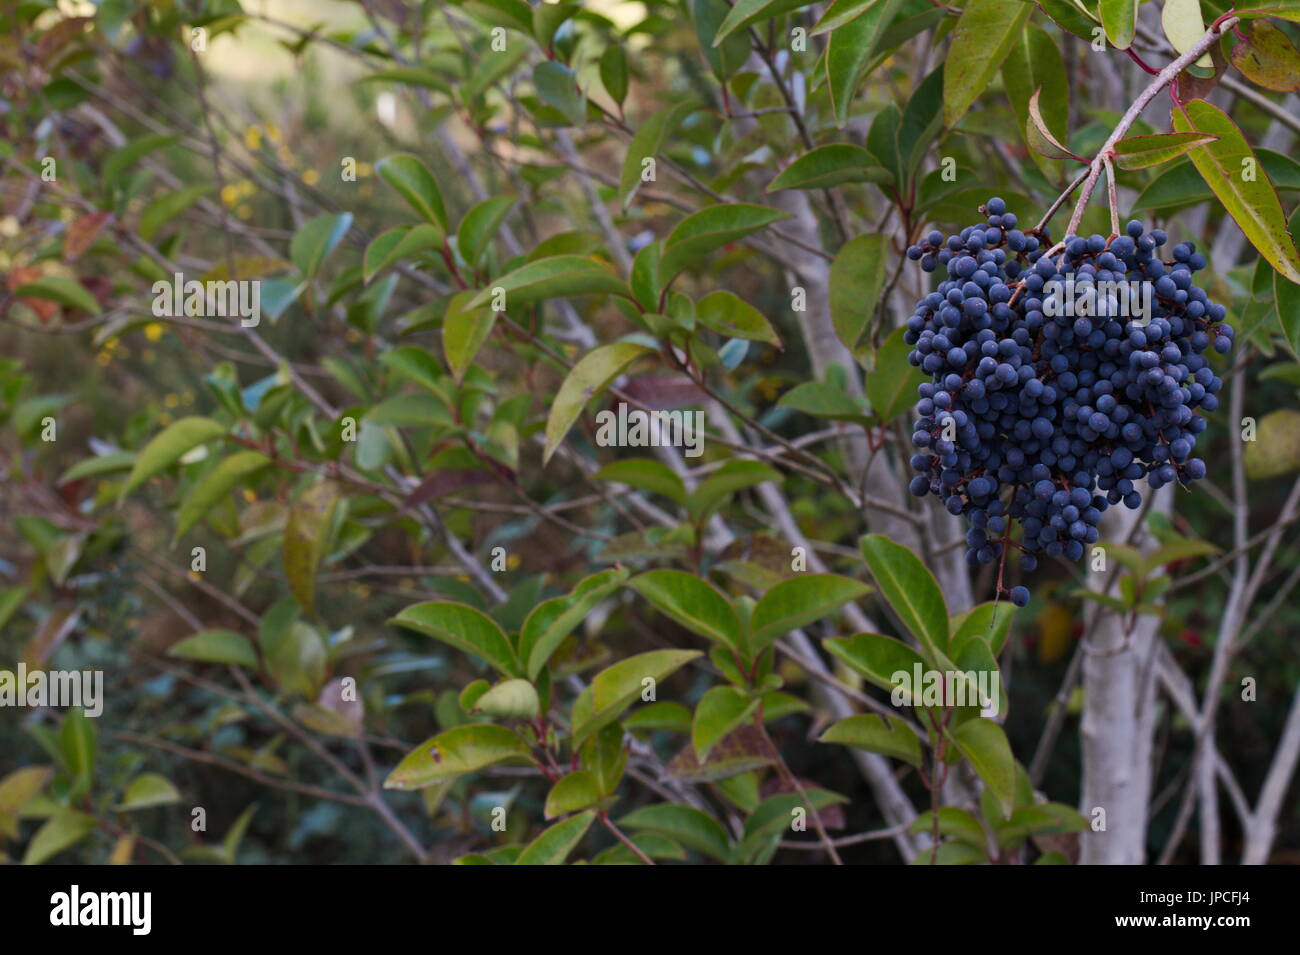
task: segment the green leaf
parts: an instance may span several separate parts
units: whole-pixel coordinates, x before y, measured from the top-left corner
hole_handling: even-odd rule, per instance
[[[1276,271],[1294,282],[1300,283],[1300,256],[1287,229],[1287,223],[1276,193],[1250,146],[1234,122],[1218,108],[1203,100],[1193,100],[1173,109],[1173,123],[1175,131],[1204,133],[1218,136],[1217,141],[1193,148],[1188,154],[1198,171],[1252,244]],[[1243,174],[1247,169],[1254,174],[1248,181]]]
[[[452,89],[440,75],[429,69],[411,66],[400,66],[379,71],[361,78],[357,82],[393,82],[435,90],[452,96]]]
[[[836,29],[850,22],[865,13],[868,7],[879,0],[834,0],[827,7],[811,31],[811,35],[819,35]]]
[[[768,482],[783,482],[782,474],[770,467],[753,460],[736,459],[728,461],[717,470],[699,483],[695,491],[688,497],[688,508],[692,518],[697,524],[701,523],[731,495],[739,491]]]
[[[15,838],[19,835],[20,816],[25,806],[38,795],[54,775],[54,770],[48,766],[25,766],[10,773],[0,780],[0,835]]]
[[[853,716],[837,722],[827,729],[818,740],[823,743],[836,743],[876,753],[901,760],[919,768],[922,763],[920,738],[904,721],[896,717],[872,713]]]
[[[582,840],[595,817],[595,812],[588,811],[579,813],[553,825],[530,843],[515,861],[515,865],[563,865],[568,856]]]
[[[837,420],[854,421],[870,423],[864,408],[840,388],[823,382],[805,382],[783,394],[777,403],[778,407],[787,407],[813,416]]]
[[[910,410],[915,401],[918,385],[928,379],[923,373],[909,362],[907,357],[912,348],[904,341],[905,327],[899,326],[884,342],[877,353],[874,370],[866,376],[865,389],[874,412],[885,425]]]
[[[205,514],[243,480],[260,469],[272,463],[270,458],[258,451],[241,451],[226,457],[191,489],[179,506],[176,517],[176,528],[173,538],[173,544],[203,518]]]
[[[962,644],[973,637],[985,640],[995,658],[1000,653],[1006,639],[1016,608],[1006,601],[982,603],[966,612],[953,616],[951,622],[952,635],[950,646],[953,652],[959,652]]]
[[[661,462],[648,458],[629,458],[617,461],[603,467],[591,476],[591,480],[614,482],[623,484],[662,495],[679,504],[685,504],[687,492],[681,478]]]
[[[946,731],[948,736],[997,800],[1005,816],[1014,808],[1016,784],[1016,764],[1004,731],[998,724],[987,719],[976,717]]]
[[[68,809],[61,809],[50,817],[37,831],[29,844],[22,860],[24,865],[38,865],[85,838],[99,826],[94,816]]]
[[[770,207],[740,203],[708,206],[684,219],[672,231],[665,242],[660,268],[660,279],[666,287],[680,272],[693,265],[698,265],[701,257],[725,245],[738,240],[775,222],[790,218],[790,214]]]
[[[403,226],[383,232],[368,244],[363,257],[363,281],[368,284],[376,274],[391,265],[418,252],[440,247],[444,237],[437,227],[425,224],[412,227]]]
[[[566,637],[588,616],[595,606],[605,599],[627,580],[629,573],[626,569],[619,568],[599,572],[586,577],[567,595],[546,601],[536,606],[524,621],[519,637],[519,656],[524,662],[528,679],[535,680]]]
[[[794,9],[809,5],[810,0],[736,0],[720,26],[712,42],[712,47],[718,47],[730,36],[749,25],[773,18]]]
[[[290,508],[283,541],[283,565],[290,589],[302,608],[310,612],[314,607],[315,579],[318,565],[325,553],[339,496],[339,488],[331,481],[325,480],[312,485],[300,494]]]
[[[923,672],[929,668],[924,659],[910,646],[892,637],[871,633],[860,633],[852,636],[831,638],[823,641],[827,651],[879,688],[892,692],[897,687],[892,675],[899,672],[905,673],[911,679],[918,664]]]
[[[1160,173],[1153,182],[1142,191],[1132,208],[1134,215],[1146,210],[1173,208],[1212,199],[1214,195],[1191,162],[1176,164]],[[1284,155],[1262,148],[1257,151],[1257,156],[1264,171],[1279,190],[1300,190],[1300,164]]]
[[[1248,25],[1248,34],[1245,39],[1234,46],[1230,55],[1231,64],[1256,85],[1279,92],[1294,92],[1300,88],[1300,54],[1286,33],[1264,20],[1252,20]]]
[[[833,31],[828,39],[825,56],[827,85],[836,122],[840,128],[848,123],[852,101],[858,86],[879,46],[882,35],[891,22],[900,4],[900,0],[879,0],[874,4]],[[885,159],[877,152],[877,158]]]
[[[193,185],[168,192],[152,203],[141,213],[137,228],[140,238],[150,241],[160,228],[178,218],[194,203],[211,192],[211,187],[206,185]]]
[[[630,362],[653,352],[647,346],[631,342],[617,342],[595,348],[580,359],[565,378],[551,407],[546,426],[546,440],[543,453],[543,466],[549,461],[588,402],[602,393]]]
[[[59,731],[59,749],[67,769],[74,782],[72,791],[74,796],[88,792],[93,781],[97,749],[97,735],[91,718],[86,716],[84,709],[76,708],[68,712]]]
[[[910,550],[880,534],[868,534],[861,539],[861,546],[864,557],[882,595],[906,628],[934,655],[947,650],[948,643],[948,615],[943,596],[932,574]]]
[[[1094,25],[1100,22],[1095,13],[1095,4],[1090,8],[1085,6],[1078,0],[1036,0],[1037,5],[1048,15],[1050,19],[1063,29],[1086,41],[1092,42]]]
[[[845,243],[837,253],[830,269],[829,290],[831,318],[837,337],[850,351],[854,350],[875,317],[877,304],[884,285],[887,261],[889,256],[886,237],[879,234],[869,234],[856,237]]]
[[[575,74],[566,66],[554,60],[544,60],[534,68],[533,81],[541,101],[555,108],[573,125],[582,125],[586,117],[586,95],[578,88]]]
[[[572,710],[572,733],[575,746],[580,745],[588,736],[617,719],[643,692],[645,679],[658,683],[687,663],[701,655],[699,651],[659,650],[636,655],[607,667],[598,674],[574,702]]]
[[[1129,137],[1116,142],[1114,147],[1115,163],[1121,169],[1140,169],[1164,163],[1185,153],[1194,147],[1216,141],[1216,136],[1197,133],[1170,133]]]
[[[544,808],[544,818],[548,820],[592,806],[602,798],[602,794],[593,774],[585,770],[576,770],[563,777],[554,784],[548,794]]]
[[[522,719],[535,719],[539,711],[539,696],[535,687],[529,681],[519,678],[509,678],[493,686],[477,699],[470,711],[475,714],[481,713],[492,717]]]
[[[488,308],[470,306],[475,297],[474,291],[463,291],[455,294],[448,302],[442,329],[442,340],[444,356],[457,384],[461,384],[482,345],[486,342],[494,327],[498,313]]]
[[[380,176],[408,202],[425,221],[437,226],[445,233],[451,232],[441,192],[434,177],[419,158],[411,154],[401,153],[384,158],[375,165]]]
[[[631,297],[627,285],[607,267],[594,259],[579,256],[559,255],[532,261],[498,279],[492,286],[481,291],[470,302],[467,308],[478,308],[491,303],[495,306],[494,298],[503,291],[509,308],[521,307],[546,299],[591,294],[613,294]]]
[[[780,337],[760,311],[731,292],[721,290],[710,293],[696,304],[696,318],[704,326],[729,337],[766,342],[780,348],[784,347]]]
[[[987,852],[988,840],[983,826],[973,814],[957,807],[942,807],[939,811],[939,831],[941,835],[966,844],[982,852]],[[911,834],[924,834],[933,832],[933,814],[929,810],[918,816],[909,828]]]
[[[1293,354],[1300,356],[1300,286],[1274,270],[1273,275],[1273,287],[1277,314],[1281,328]],[[1290,225],[1293,232],[1300,227],[1300,210],[1293,214]]]
[[[23,284],[14,290],[13,295],[17,298],[27,298],[52,301],[71,308],[76,308],[94,315],[100,314],[102,310],[94,296],[75,280],[56,276],[44,276],[31,282]]]
[[[384,781],[385,789],[419,789],[472,772],[503,761],[525,761],[531,759],[529,746],[522,736],[508,728],[493,724],[467,724],[444,732],[425,741],[405,756]]]
[[[823,189],[847,183],[862,182],[884,183],[892,181],[894,175],[875,163],[871,154],[861,147],[845,143],[835,143],[815,148],[796,159],[771,181],[765,191],[770,192],[792,189]]]
[[[1258,420],[1256,440],[1245,444],[1244,459],[1246,474],[1252,480],[1265,480],[1300,470],[1300,412],[1289,408],[1280,408],[1265,415]]]
[[[732,78],[743,66],[751,51],[750,40],[747,35],[733,35],[715,47],[713,41],[724,20],[730,14],[730,4],[724,0],[690,0],[697,38],[702,52],[716,78],[724,83]]]
[[[136,459],[135,451],[117,451],[95,456],[81,461],[67,469],[58,479],[56,483],[61,484],[89,477],[96,477],[130,470]]]
[[[740,651],[742,636],[741,623],[730,601],[715,587],[704,579],[683,571],[664,568],[649,571],[629,580],[628,585],[661,612],[687,629],[732,650]]]
[[[1247,0],[1243,9],[1234,10],[1235,15],[1244,19],[1249,19],[1261,17],[1272,17],[1300,22],[1300,0]]]
[[[211,663],[240,665],[253,670],[258,669],[258,659],[250,641],[238,633],[228,630],[206,630],[191,635],[172,645],[167,651],[168,656]]]
[[[717,821],[702,811],[689,806],[673,804],[660,804],[639,809],[617,820],[620,827],[652,832],[668,837],[686,847],[705,854],[721,862],[728,861],[731,849],[726,833]]]
[[[379,361],[397,375],[422,387],[436,395],[441,396],[444,377],[441,367],[426,349],[413,345],[394,348],[381,355]]]
[[[108,155],[103,164],[100,173],[102,182],[112,188],[123,182],[125,172],[144,156],[156,150],[176,143],[179,137],[171,134],[154,134],[140,137],[129,142]]]
[[[629,144],[620,173],[619,193],[623,210],[627,209],[636,191],[642,182],[643,173],[648,167],[643,161],[657,157],[665,142],[685,117],[699,108],[699,103],[688,101],[666,107],[652,114],[638,129]]]
[[[610,97],[621,107],[626,99],[629,89],[629,73],[626,55],[620,43],[614,42],[608,45],[602,54],[599,63],[599,72],[602,84]]]
[[[1017,126],[1029,146],[1029,100],[1034,91],[1038,91],[1038,107],[1041,120],[1053,138],[1059,142],[1068,141],[1069,86],[1061,52],[1055,39],[1039,26],[1031,21],[1013,44],[1001,69],[1003,85],[1016,116]],[[1048,178],[1055,181],[1059,176],[1060,167],[1031,148],[1035,162]]]
[[[507,677],[519,675],[521,671],[514,649],[499,625],[485,614],[466,604],[448,601],[431,601],[413,605],[404,609],[388,623],[428,635],[485,661]]]
[[[1161,10],[1161,20],[1163,31],[1177,53],[1181,54],[1192,48],[1201,38],[1206,31],[1199,0],[1164,0]],[[1210,54],[1206,53],[1196,60],[1195,67],[1203,69],[1213,69],[1213,60]]]
[[[692,724],[692,742],[697,760],[702,763],[706,760],[710,751],[716,743],[751,717],[758,708],[760,701],[731,686],[716,686],[706,692],[696,707]]]
[[[846,604],[868,593],[871,588],[858,580],[833,574],[807,574],[780,582],[767,591],[755,606],[751,615],[751,646],[757,653],[788,633],[833,613]]]
[[[1033,8],[1030,4],[1003,0],[969,0],[952,32],[952,39],[944,65],[944,87],[943,104],[944,126],[953,128],[995,76],[1012,47],[1019,39]]]
[[[176,787],[165,777],[156,773],[144,773],[134,779],[127,787],[123,795],[121,803],[114,807],[116,811],[129,811],[179,803],[182,797]]]
[[[1053,160],[1078,159],[1076,155],[1062,142],[1049,129],[1039,107],[1040,88],[1030,97],[1027,107],[1027,120],[1024,130],[1026,142],[1033,154]]]
[[[1138,0],[1099,0],[1099,15],[1107,37],[1113,46],[1121,50],[1127,49],[1131,44],[1135,35],[1138,11]]]
[[[351,227],[352,221],[351,213],[321,215],[304,224],[295,234],[290,244],[290,259],[306,280],[314,277],[324,260],[343,238]]]
[[[462,257],[472,266],[476,265],[487,250],[489,244],[517,201],[514,196],[498,196],[486,199],[477,204],[466,213],[458,229],[457,238],[457,247]]]
[[[144,482],[168,467],[196,447],[225,434],[227,430],[225,426],[209,418],[193,416],[180,419],[169,425],[149,442],[139,453],[130,474],[119,495],[119,501]]]

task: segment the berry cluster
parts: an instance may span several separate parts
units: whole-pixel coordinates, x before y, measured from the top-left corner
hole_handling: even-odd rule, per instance
[[[1144,479],[1154,488],[1204,477],[1205,463],[1190,454],[1206,422],[1194,409],[1215,410],[1221,383],[1202,354],[1210,347],[1222,354],[1232,346],[1233,329],[1222,322],[1227,312],[1192,281],[1207,262],[1190,242],[1174,246],[1170,262],[1158,254],[1168,237],[1134,220],[1120,236],[1068,237],[1061,248],[1049,248],[1046,232],[1021,230],[1002,199],[993,198],[980,209],[988,219],[947,238],[935,230],[906,252],[926,270],[946,269],[946,278],[918,303],[905,332],[911,361],[933,377],[920,386],[913,440],[921,452],[912,457],[911,493],[940,495],[948,511],[968,518],[967,559],[973,566],[1003,560],[1005,548],[1018,545],[1024,570],[1034,571],[1039,554],[1076,560],[1097,540],[1100,515],[1112,504],[1140,507],[1139,482]],[[999,572],[998,588],[1021,607],[1030,599],[1026,587],[1004,590]],[[1012,521],[1020,521],[1020,542],[1011,540]]]

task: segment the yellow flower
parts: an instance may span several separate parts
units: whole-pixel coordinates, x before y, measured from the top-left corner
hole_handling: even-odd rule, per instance
[[[179,395],[172,393],[165,395],[163,401],[164,407],[169,408],[169,409],[178,407],[180,403]]]
[[[151,322],[144,327],[144,332],[148,341],[153,342],[157,342],[162,336],[164,330],[161,323]]]
[[[158,424],[161,426],[165,426],[171,423],[173,419],[172,415],[166,412],[161,412],[158,417]]]
[[[267,139],[273,143],[279,144],[281,140],[281,133],[278,127],[273,124],[267,124],[265,131]]]
[[[252,503],[256,501],[256,494],[251,489],[245,488],[243,491],[243,496],[248,503]]]
[[[305,184],[312,186],[318,182],[320,177],[316,170],[312,169],[308,169],[302,173],[302,179]]]
[[[234,185],[228,184],[221,189],[220,196],[223,203],[228,206],[232,206],[239,200],[239,189]]]
[[[506,563],[508,570],[516,570],[521,564],[521,559],[519,555],[513,553],[508,555]]]
[[[261,130],[258,125],[254,125],[247,128],[244,137],[244,143],[247,149],[251,151],[258,151],[261,147]]]
[[[356,167],[356,172],[358,177],[361,178],[367,177],[373,174],[373,166],[367,162],[359,162]]]

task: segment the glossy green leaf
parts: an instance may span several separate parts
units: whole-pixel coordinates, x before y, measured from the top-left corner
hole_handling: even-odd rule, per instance
[[[167,778],[157,773],[143,773],[135,778],[127,787],[119,804],[114,808],[118,811],[133,811],[146,808],[175,804],[181,802],[181,794]]]
[[[697,760],[701,762],[706,760],[710,751],[716,743],[751,717],[756,712],[760,701],[731,686],[716,686],[706,692],[696,707],[692,723],[692,742]]]
[[[618,820],[618,825],[622,828],[654,832],[672,839],[684,846],[705,854],[721,862],[728,861],[731,849],[726,833],[717,821],[700,810],[689,806],[673,804],[661,804],[638,809]]]
[[[665,568],[648,571],[630,580],[627,584],[659,611],[690,631],[733,650],[741,649],[742,631],[740,621],[730,601],[715,587],[704,579],[683,571]]]
[[[94,816],[69,809],[62,809],[49,817],[33,836],[22,859],[23,865],[38,865],[84,839],[99,827]]]
[[[101,180],[110,187],[114,187],[123,182],[126,171],[146,155],[159,149],[176,143],[179,137],[171,134],[150,134],[132,140],[108,155],[101,168]]]
[[[876,307],[885,282],[886,268],[890,256],[886,236],[878,234],[856,236],[841,247],[831,265],[829,297],[832,322],[838,339],[852,351],[870,327],[876,313]]]
[[[823,743],[836,743],[898,759],[917,767],[922,766],[921,743],[915,731],[899,718],[871,713],[857,715],[840,720],[827,729],[818,740]]]
[[[150,241],[162,227],[178,219],[191,206],[212,191],[211,187],[206,185],[191,185],[167,192],[144,209],[140,216],[137,228],[140,238]]]
[[[442,329],[442,340],[444,356],[457,384],[462,383],[479,350],[491,334],[498,314],[490,308],[470,306],[475,297],[474,291],[464,291],[454,294],[448,302]]]
[[[681,478],[663,463],[650,458],[627,458],[606,465],[590,476],[592,480],[619,483],[662,495],[680,504],[685,504],[687,493]]]
[[[413,66],[400,66],[378,71],[362,78],[357,82],[392,82],[434,90],[451,95],[452,91],[450,86],[439,74],[432,70]]]
[[[521,307],[544,299],[591,294],[616,294],[631,297],[627,285],[607,267],[596,260],[579,256],[561,255],[532,261],[496,280],[491,286],[480,291],[469,303],[467,308],[477,308],[489,305],[495,308],[497,296],[504,292],[505,308]]]
[[[530,612],[521,629],[519,641],[519,656],[523,660],[528,678],[534,681],[566,637],[589,615],[596,605],[608,597],[625,582],[630,573],[625,569],[619,568],[598,572],[583,579],[569,594],[546,601],[538,605]]]
[[[841,128],[848,123],[852,101],[858,86],[878,48],[881,36],[892,20],[900,4],[900,0],[879,0],[834,30],[828,39],[824,59],[826,67],[827,85],[836,122]]]
[[[194,448],[225,434],[227,430],[225,426],[209,418],[193,416],[180,419],[169,425],[149,442],[138,454],[130,474],[119,495],[120,500],[147,480],[173,464]]]
[[[703,297],[696,305],[696,319],[706,327],[729,337],[765,342],[780,348],[782,344],[781,338],[763,314],[757,309],[729,291],[719,290]]]
[[[629,73],[626,55],[621,45],[617,42],[611,42],[602,53],[599,63],[599,71],[602,84],[611,98],[621,106],[626,99],[629,89]]]
[[[643,175],[649,175],[650,164],[645,161],[657,158],[667,140],[686,117],[699,108],[699,104],[687,101],[663,108],[653,114],[640,125],[629,144],[620,173],[619,192],[622,206],[625,211],[643,180]],[[654,176],[657,181],[657,168]]]
[[[351,227],[352,213],[323,214],[307,222],[295,233],[290,245],[290,259],[304,278],[311,279],[316,274],[324,260],[343,238]]]
[[[998,724],[987,719],[977,718],[966,721],[952,729],[947,730],[947,734],[997,800],[1005,816],[1010,813],[1015,803],[1016,773],[1016,764],[1004,731]]]
[[[932,653],[944,651],[948,645],[948,615],[942,593],[932,574],[910,550],[880,534],[868,534],[861,539],[862,552],[881,594],[904,626]]]
[[[418,157],[403,153],[384,158],[375,165],[380,176],[409,203],[424,220],[437,226],[445,233],[451,232],[441,191],[433,175]]]
[[[592,806],[603,797],[593,774],[585,770],[576,770],[559,779],[550,789],[544,807],[544,818],[548,820]]]
[[[586,95],[578,88],[575,74],[566,66],[554,60],[544,60],[534,68],[533,81],[539,97],[543,102],[559,111],[571,125],[581,125],[586,119]]]
[[[256,670],[258,666],[257,656],[249,640],[236,632],[228,630],[206,630],[191,635],[172,645],[168,650],[168,656],[210,663],[233,664]]]
[[[891,182],[893,175],[875,163],[871,154],[861,147],[846,143],[836,143],[818,147],[797,158],[770,182],[765,191],[770,192],[792,189],[823,189],[847,183],[864,182]]]
[[[846,637],[829,638],[823,642],[827,651],[878,687],[892,692],[896,685],[892,675],[901,672],[907,674],[910,679],[915,671],[915,667],[919,665],[923,672],[929,668],[922,657],[908,645],[892,637],[871,633],[861,633]]]
[[[953,128],[995,76],[1013,46],[1019,39],[1033,8],[1030,4],[1003,0],[969,0],[952,32],[952,38],[944,65],[944,85],[943,106],[944,126]]]
[[[495,685],[478,697],[471,710],[472,713],[507,719],[534,719],[539,713],[539,697],[536,689],[529,681],[519,678],[509,678]]]
[[[422,743],[404,757],[384,781],[384,789],[419,789],[505,761],[518,762],[531,759],[529,746],[523,737],[509,728],[493,724],[469,724],[450,729]]]
[[[858,580],[833,574],[803,574],[780,582],[767,591],[754,607],[750,620],[752,650],[758,652],[791,631],[834,613],[842,607],[868,593],[871,588]]]
[[[491,617],[465,604],[448,601],[431,601],[413,605],[404,609],[388,623],[428,635],[485,661],[506,676],[518,676],[521,671],[514,649],[501,627]]]
[[[404,226],[389,230],[376,237],[368,244],[363,257],[363,281],[368,284],[380,272],[391,265],[420,252],[439,247],[443,241],[443,234],[436,226],[420,224],[413,227]]]
[[[243,480],[273,462],[270,458],[258,451],[241,451],[226,457],[191,489],[179,506],[176,516],[176,527],[173,543],[202,519],[204,515]]]
[[[457,233],[457,244],[459,253],[471,266],[476,265],[483,256],[493,238],[517,201],[513,196],[498,196],[486,199],[472,207],[462,220]]]
[[[75,280],[57,276],[44,276],[33,281],[25,283],[14,289],[13,294],[15,298],[28,298],[49,301],[97,315],[102,311],[97,300],[85,287]]]
[[[572,730],[574,742],[577,746],[590,735],[615,720],[642,695],[649,681],[654,685],[700,655],[699,651],[659,650],[636,655],[611,665],[600,672],[574,702],[572,710]]]
[[[595,348],[580,359],[565,378],[551,407],[546,426],[546,439],[543,455],[543,466],[549,461],[588,402],[602,393],[609,385],[631,362],[652,352],[647,346],[630,342],[617,342]]]
[[[1252,244],[1276,271],[1294,282],[1300,283],[1300,256],[1287,229],[1287,223],[1276,193],[1254,152],[1234,122],[1218,108],[1203,100],[1193,100],[1173,109],[1174,131],[1203,133],[1219,137],[1216,141],[1191,149],[1188,155],[1198,171]]]
[[[1125,50],[1131,45],[1135,35],[1138,12],[1139,0],[1099,0],[1098,12],[1108,40],[1116,49]]]
[[[659,276],[665,285],[686,268],[698,265],[701,258],[709,253],[762,229],[771,224],[789,218],[791,214],[770,207],[740,203],[709,206],[683,219],[673,230],[665,241]]]
[[[693,520],[698,524],[724,503],[729,496],[739,491],[769,482],[781,483],[783,479],[781,473],[758,461],[736,459],[727,462],[699,483],[688,499],[688,508]]]
[[[1122,169],[1136,169],[1145,168],[1163,163],[1182,155],[1194,147],[1207,144],[1216,140],[1216,136],[1197,133],[1171,133],[1128,137],[1117,142],[1114,147],[1115,165]]]

